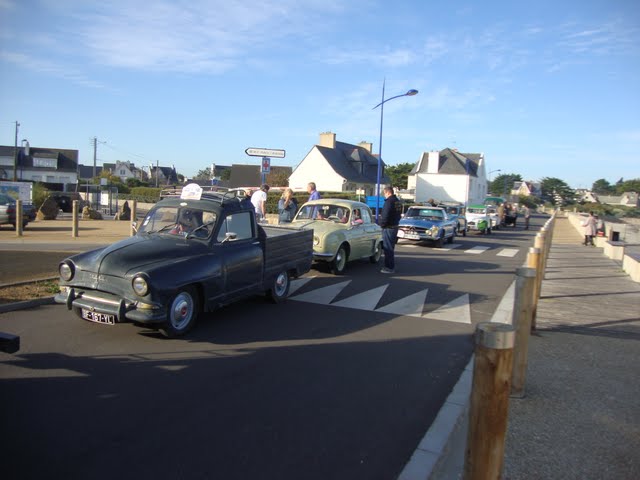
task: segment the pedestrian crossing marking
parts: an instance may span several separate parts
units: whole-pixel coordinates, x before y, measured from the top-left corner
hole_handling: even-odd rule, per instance
[[[471,324],[471,317],[469,300],[469,294],[464,294],[434,311],[425,314],[425,318],[461,323]]]
[[[505,248],[495,255],[500,256],[509,257],[513,257],[518,253],[519,249],[511,249]]]
[[[334,306],[341,306],[341,307],[367,310],[374,310],[380,299],[389,285],[388,284],[377,288],[360,293],[332,304]]]
[[[477,246],[473,247],[471,249],[465,250],[465,253],[476,254],[480,254],[489,249],[491,247],[481,246]]]
[[[428,288],[408,296],[378,309],[376,311],[401,315],[406,316],[413,316],[422,317],[424,305],[428,291]]]
[[[352,280],[347,281],[324,287],[301,294],[294,297],[291,299],[312,303],[328,305]]]
[[[289,294],[290,296],[299,289],[311,280],[317,277],[315,276],[311,276],[307,277],[299,278],[298,279],[291,281],[290,286]]]
[[[469,295],[465,294],[431,312],[423,313],[424,307],[429,289],[424,289],[376,309],[376,307],[389,285],[389,283],[341,300],[334,303],[330,303],[351,281],[349,280],[325,287],[319,288],[290,298],[291,300],[356,309],[360,310],[415,317],[432,320],[446,321],[471,324],[471,320],[469,300]],[[307,278],[293,280],[291,287],[295,291],[308,282]]]

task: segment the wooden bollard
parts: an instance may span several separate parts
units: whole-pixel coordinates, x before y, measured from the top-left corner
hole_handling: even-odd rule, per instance
[[[22,201],[18,199],[16,202],[16,211],[15,215],[16,215],[15,219],[16,223],[15,225],[16,229],[16,236],[21,237],[23,234],[23,206]]]
[[[515,341],[513,357],[513,367],[511,383],[511,397],[524,398],[524,393],[528,352],[528,346],[530,334],[533,311],[533,296],[536,274],[535,269],[531,268],[521,267],[516,270],[517,279],[516,277],[514,306],[512,323],[515,329]]]
[[[469,416],[469,425],[464,470],[464,480],[500,479],[504,458],[504,446],[506,433],[510,384],[513,363],[514,327],[508,324],[484,322],[478,324],[475,332],[476,338],[475,357]]]
[[[541,276],[540,261],[540,249],[532,246],[529,250],[527,258],[527,267],[535,269],[536,275],[534,281],[534,285],[532,297],[532,308],[531,331],[535,330],[536,326],[536,319],[537,307],[539,296],[539,286],[542,283],[538,281],[539,274]]]
[[[73,200],[72,205],[72,235],[73,239],[78,237],[78,202],[77,200]]]
[[[134,236],[136,233],[136,229],[133,224],[137,221],[137,200],[133,199],[135,200],[132,200],[131,215],[130,221],[131,225],[130,230],[130,236]]]

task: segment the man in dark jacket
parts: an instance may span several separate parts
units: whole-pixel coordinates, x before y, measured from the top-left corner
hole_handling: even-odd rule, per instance
[[[391,186],[385,186],[383,192],[385,199],[379,220],[379,224],[382,228],[383,247],[384,255],[384,266],[381,270],[382,273],[394,273],[395,266],[394,251],[397,240],[398,227],[402,212],[402,206],[393,189]]]

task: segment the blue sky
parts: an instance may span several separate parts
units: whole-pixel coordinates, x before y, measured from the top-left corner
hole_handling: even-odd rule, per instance
[[[376,154],[379,147],[380,113],[372,108],[382,100],[382,83],[386,79],[385,99],[417,88],[418,96],[397,98],[385,104],[382,155],[387,164],[416,162],[424,151],[454,147],[463,152],[484,153],[488,169],[521,174],[527,181],[556,176],[575,188],[588,187],[597,179],[640,178],[640,4],[637,0],[501,2],[483,2],[351,0],[330,3],[325,0],[168,1],[108,0],[0,0],[0,145],[14,145],[15,121],[21,122],[18,141],[26,137],[32,146],[79,149],[82,164],[93,165],[92,137],[98,137],[98,163],[130,160],[140,166],[158,162],[165,167],[172,164],[187,177],[210,165],[259,164],[259,158],[245,156],[246,147],[286,149],[286,157],[271,164],[296,166],[318,141],[320,132],[333,131],[341,142],[371,141]]]

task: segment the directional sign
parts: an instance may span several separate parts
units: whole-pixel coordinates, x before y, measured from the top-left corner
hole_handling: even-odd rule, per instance
[[[252,148],[247,148],[245,151],[246,154],[250,156],[270,157],[279,158],[285,158],[285,150],[279,149],[274,149]]]

